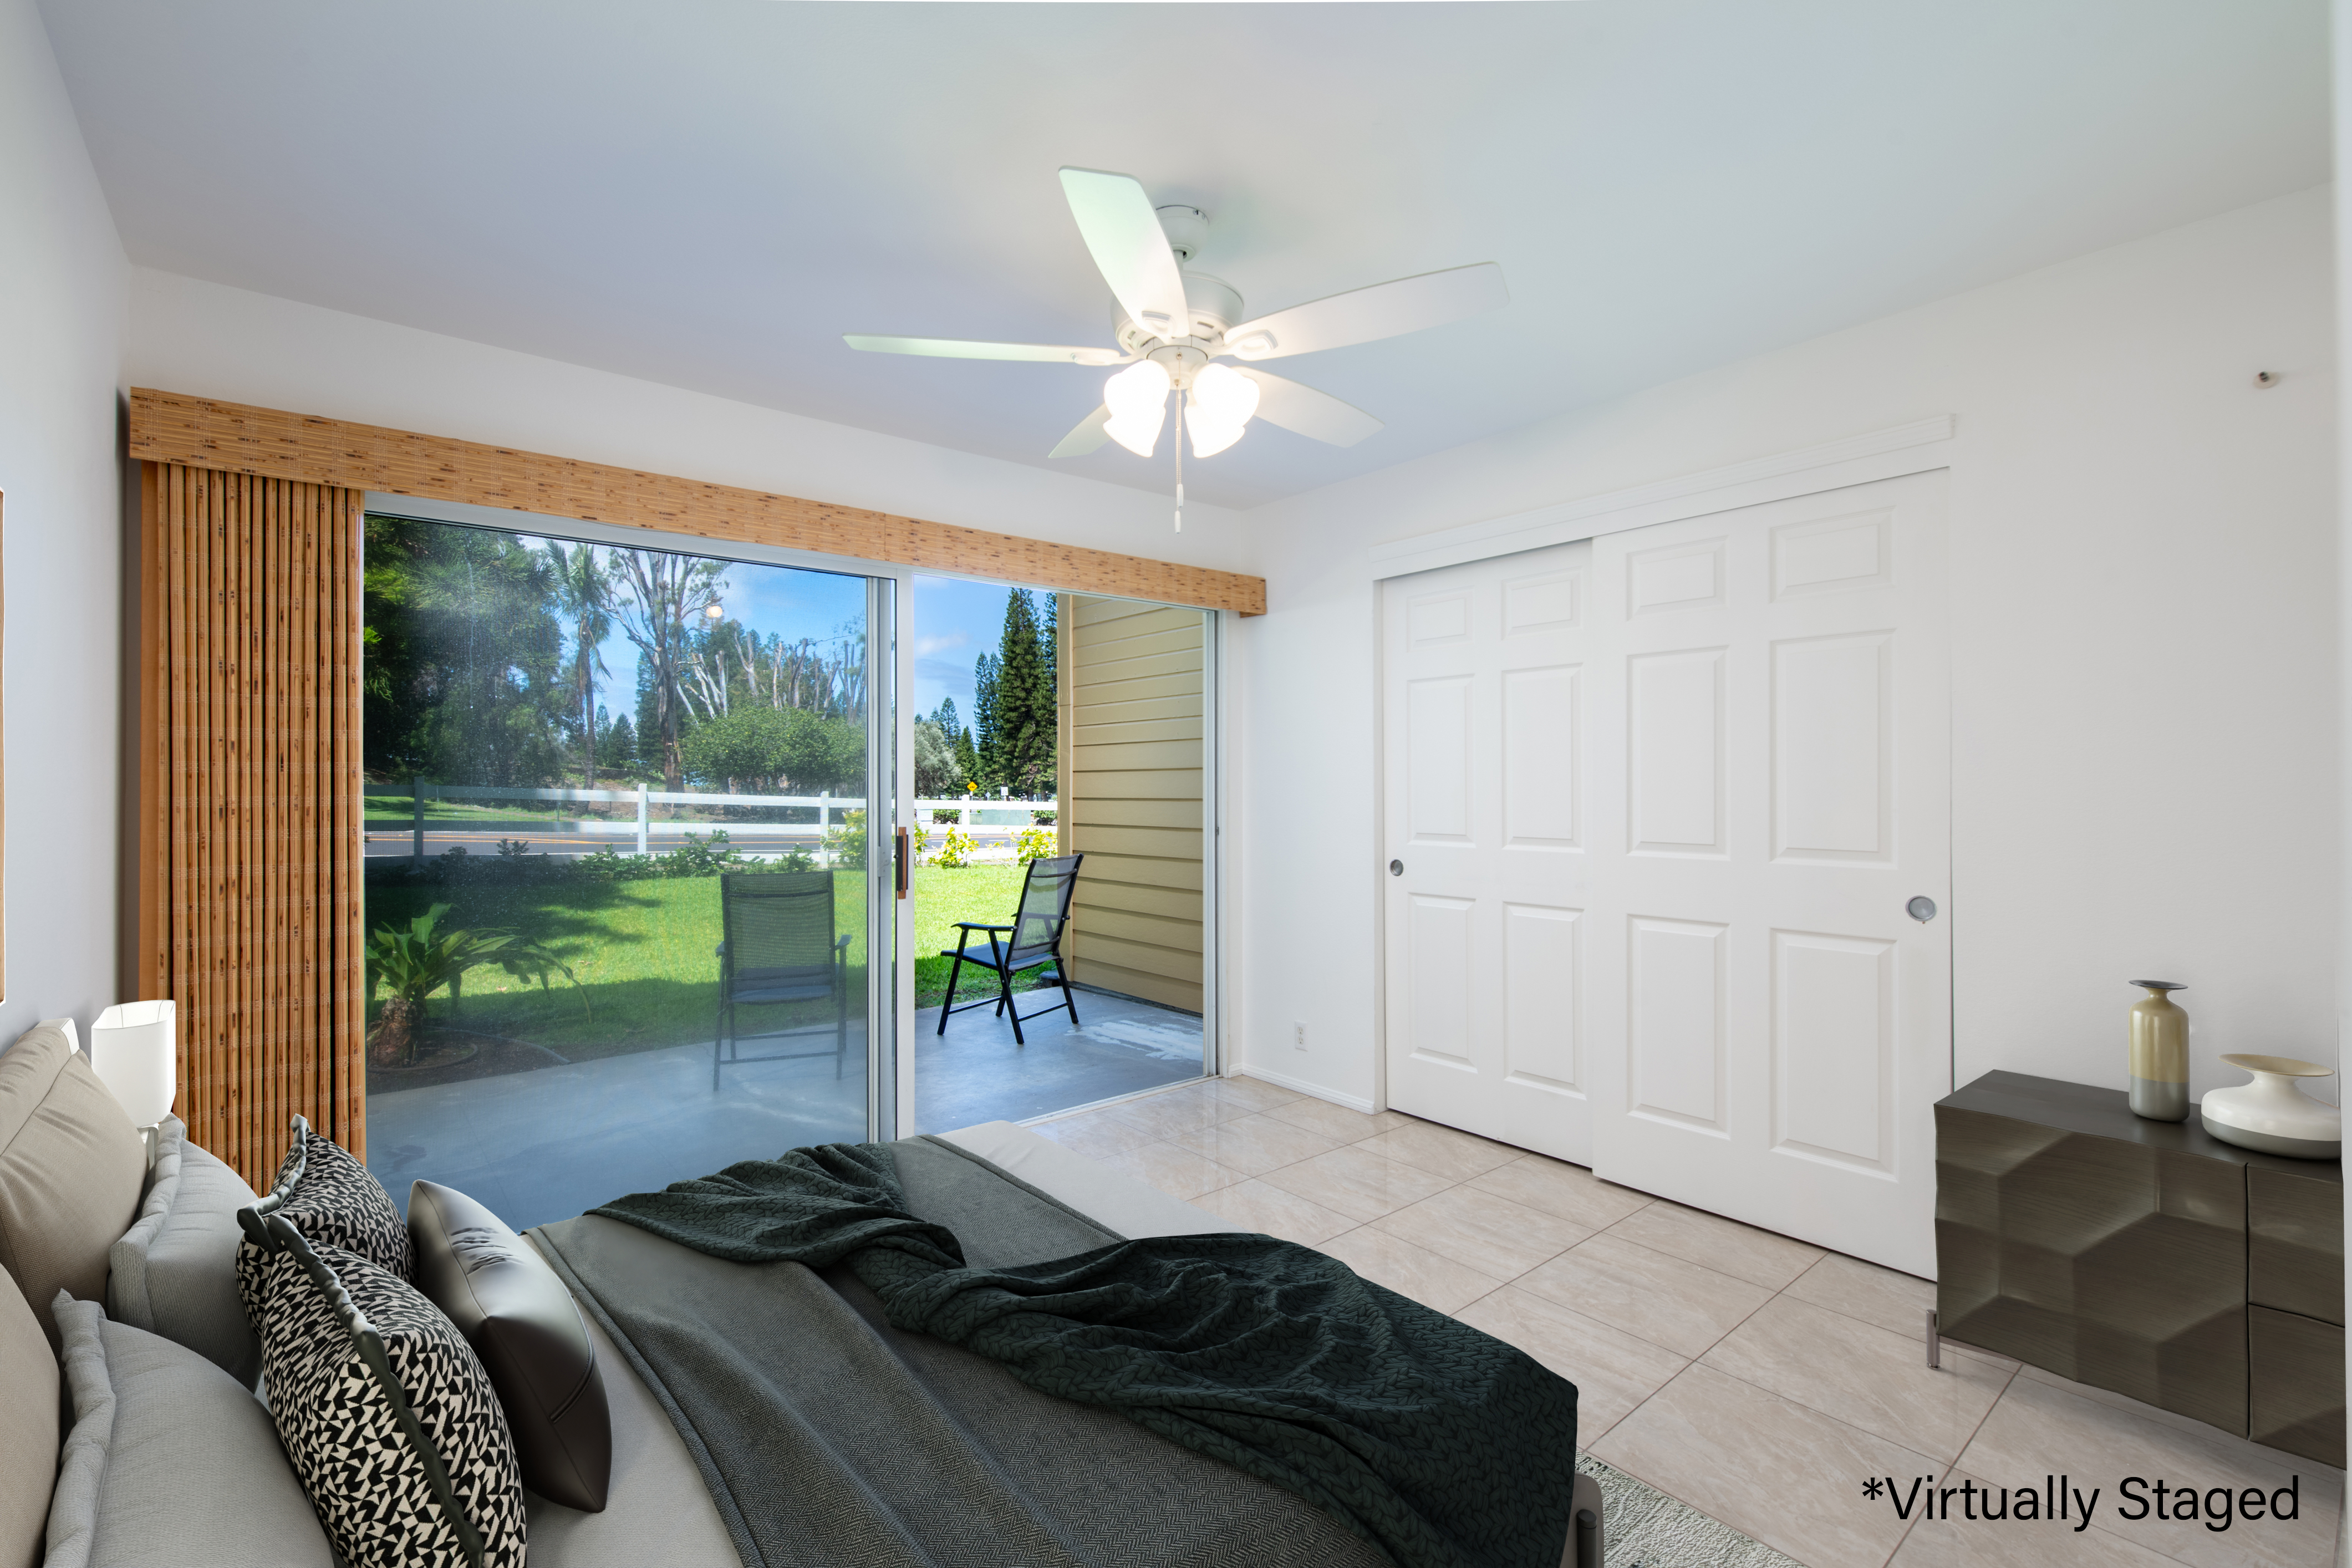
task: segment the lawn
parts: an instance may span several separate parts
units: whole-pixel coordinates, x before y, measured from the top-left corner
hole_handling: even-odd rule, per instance
[[[566,881],[450,889],[432,886],[376,885],[367,889],[367,926],[405,921],[437,901],[453,905],[443,925],[516,929],[551,947],[579,976],[576,989],[557,977],[551,994],[488,967],[467,975],[462,999],[455,1005],[445,991],[427,1003],[431,1024],[529,1041],[575,1061],[711,1038],[715,1029],[720,914],[717,878],[625,882]],[[915,870],[917,1005],[936,1005],[945,990],[951,961],[935,954],[956,944],[955,919],[1007,921],[1018,899],[1024,868],[1013,864],[960,868],[919,867]],[[849,977],[854,1000],[865,985],[864,879],[856,870],[835,871],[835,930],[850,936]],[[962,995],[982,995],[968,968]]]

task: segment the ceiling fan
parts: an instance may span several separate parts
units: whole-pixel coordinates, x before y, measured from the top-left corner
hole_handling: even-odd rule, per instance
[[[1242,319],[1242,298],[1228,283],[1185,266],[1205,244],[1210,222],[1196,206],[1153,205],[1137,180],[1124,174],[1065,166],[1059,176],[1081,236],[1115,298],[1112,348],[849,334],[844,340],[852,349],[954,358],[1066,363],[1089,367],[1124,366],[1104,386],[1104,402],[1052,449],[1051,458],[1081,457],[1111,439],[1141,457],[1150,456],[1164,427],[1170,393],[1178,394],[1196,458],[1231,447],[1254,416],[1328,444],[1348,447],[1382,427],[1382,421],[1328,394],[1252,367],[1256,362],[1366,342],[1448,323],[1505,305],[1509,298],[1498,266],[1488,261],[1353,289],[1254,318]],[[1217,363],[1227,356],[1245,363],[1237,367]]]

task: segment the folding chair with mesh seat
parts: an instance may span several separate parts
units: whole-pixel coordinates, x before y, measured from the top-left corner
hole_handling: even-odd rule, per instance
[[[941,952],[956,961],[936,1032],[943,1036],[950,1014],[990,1004],[986,998],[958,1007],[954,999],[961,968],[966,961],[988,969],[997,975],[998,994],[993,1000],[998,1016],[1010,1016],[1017,1044],[1026,1045],[1020,1026],[1024,1017],[1013,1005],[1013,975],[1050,963],[1065,1002],[1024,1016],[1033,1018],[1066,1007],[1075,1028],[1078,1023],[1072,989],[1063,973],[1058,947],[1068,915],[1076,878],[1084,855],[1039,858],[1029,863],[1013,924],[955,921],[961,932],[959,949]],[[989,952],[984,956],[970,948],[973,931],[989,932]],[[1000,932],[1011,932],[1009,940],[1000,942]]]
[[[836,1056],[836,1079],[841,1078],[848,1043],[848,990],[846,963],[850,936],[835,934],[834,877],[828,869],[803,872],[721,874],[723,939],[715,952],[720,963],[718,1037],[714,1041],[713,1089],[717,1089],[724,1065]],[[830,996],[835,1000],[834,1050],[787,1052],[746,1058],[740,1056],[735,1009],[819,1000]],[[822,1024],[756,1033],[751,1039],[775,1039],[821,1031]]]

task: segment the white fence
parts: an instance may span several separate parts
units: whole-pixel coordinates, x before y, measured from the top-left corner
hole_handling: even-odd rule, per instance
[[[651,840],[736,826],[803,828],[817,836],[845,825],[848,812],[864,810],[868,803],[864,796],[791,796],[656,791],[643,785],[626,791],[453,785],[421,783],[410,784],[368,784],[364,795],[412,799],[412,856],[421,862],[427,826],[425,803],[436,799],[460,802],[508,800],[633,806],[633,818],[531,816],[500,824],[494,818],[472,824],[464,819],[439,818],[432,825],[442,831],[527,826],[535,830],[577,836],[634,837],[635,854],[649,854]],[[918,825],[932,823],[940,811],[959,813],[963,826],[1026,827],[1038,811],[1052,811],[1055,802],[992,801],[970,797],[913,801],[913,821]],[[815,809],[814,822],[762,824],[652,820],[651,808],[657,805]]]

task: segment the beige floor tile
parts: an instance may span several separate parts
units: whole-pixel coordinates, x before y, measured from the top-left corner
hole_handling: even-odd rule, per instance
[[[1406,1124],[1366,1140],[1364,1146],[1378,1153],[1444,1177],[1449,1182],[1461,1182],[1517,1159],[1522,1152],[1458,1130],[1411,1119]]]
[[[1908,1527],[1884,1500],[1866,1500],[1861,1487],[1866,1476],[1920,1476],[1939,1468],[1927,1458],[1698,1363],[1693,1364],[1591,1446],[1595,1456],[1813,1568],[1882,1568]]]
[[[1196,1151],[1165,1142],[1149,1142],[1101,1160],[1105,1164],[1139,1177],[1171,1196],[1188,1200],[1246,1179],[1243,1173],[1228,1170]]]
[[[2012,1375],[2011,1370],[1948,1347],[1940,1371],[1927,1368],[1920,1342],[1783,1294],[1769,1301],[1706,1353],[1701,1363],[1948,1464],[1959,1454]]]
[[[1469,1184],[1481,1190],[1496,1193],[1511,1200],[1596,1230],[1604,1229],[1654,1201],[1650,1195],[1599,1180],[1584,1168],[1538,1154],[1524,1154],[1519,1159],[1471,1178]]]
[[[1926,1313],[1937,1304],[1937,1289],[1934,1282],[1837,1253],[1828,1253],[1785,1289],[1787,1295],[1822,1306],[1924,1342]],[[2014,1367],[2015,1360],[1969,1347],[1978,1357]]]
[[[1456,1314],[1462,1321],[1512,1344],[1578,1386],[1578,1443],[1586,1448],[1689,1363],[1676,1354],[1509,1285],[1471,1303]]]
[[[1265,1179],[1276,1185],[1365,1223],[1428,1196],[1450,1184],[1442,1178],[1369,1152],[1362,1142],[1342,1147],[1267,1173]]]
[[[1958,1517],[1949,1520],[1919,1518],[1917,1507],[1908,1532],[1890,1568],[2174,1568],[2176,1561],[2095,1527],[2076,1530],[2077,1521],[1967,1519],[1967,1500],[1955,1496],[1950,1504]],[[1938,1489],[1982,1479],[1955,1470],[1937,1477]],[[2003,1500],[2003,1514],[2014,1512],[2014,1500]]]
[[[1315,1098],[1303,1096],[1264,1112],[1323,1135],[1336,1144],[1356,1142],[1408,1123],[1410,1119],[1391,1111],[1365,1113]]]
[[[1154,1140],[1133,1124],[1101,1111],[1094,1111],[1031,1125],[1029,1131],[1097,1160],[1108,1160]]]
[[[1238,1108],[1243,1114],[1265,1111],[1306,1097],[1262,1079],[1245,1077],[1220,1077],[1207,1080],[1207,1086],[1223,1103]]]
[[[1610,1227],[1610,1232],[1646,1247],[1779,1290],[1791,1282],[1825,1256],[1824,1249],[1752,1226],[1663,1199],[1641,1207]]]
[[[1170,1140],[1215,1159],[1220,1164],[1255,1176],[1331,1150],[1340,1145],[1311,1131],[1263,1112],[1170,1135]]]
[[[2331,1562],[2342,1493],[2342,1472],[2269,1450],[2210,1428],[2193,1430],[2167,1426],[2032,1378],[2015,1377],[1961,1456],[1963,1472],[2016,1484],[2049,1473],[2068,1473],[2082,1489],[2101,1488],[2094,1526],[2198,1568],[2321,1568]],[[2299,1476],[2298,1517],[2293,1521],[2240,1519],[2226,1531],[2214,1532],[2195,1521],[2125,1520],[2116,1511],[2119,1483],[2130,1476],[2200,1489],[2278,1489]]]
[[[1102,1109],[1102,1116],[1131,1125],[1155,1139],[1169,1139],[1182,1131],[1212,1126],[1219,1121],[1220,1100],[1203,1085],[1189,1085],[1181,1089],[1144,1095]]]
[[[1503,1281],[1368,1226],[1343,1233],[1322,1243],[1319,1249],[1349,1265],[1359,1274],[1440,1312],[1454,1313],[1497,1289]]]
[[[1591,1230],[1466,1185],[1453,1187],[1374,1221],[1378,1227],[1479,1270],[1508,1281],[1588,1238]]]
[[[1202,1194],[1198,1203],[1239,1230],[1270,1235],[1312,1247],[1358,1225],[1355,1219],[1262,1181],[1252,1178]]]
[[[1699,1356],[1773,1296],[1768,1289],[1605,1234],[1594,1237],[1522,1277],[1517,1284],[1548,1300],[1686,1356]]]

